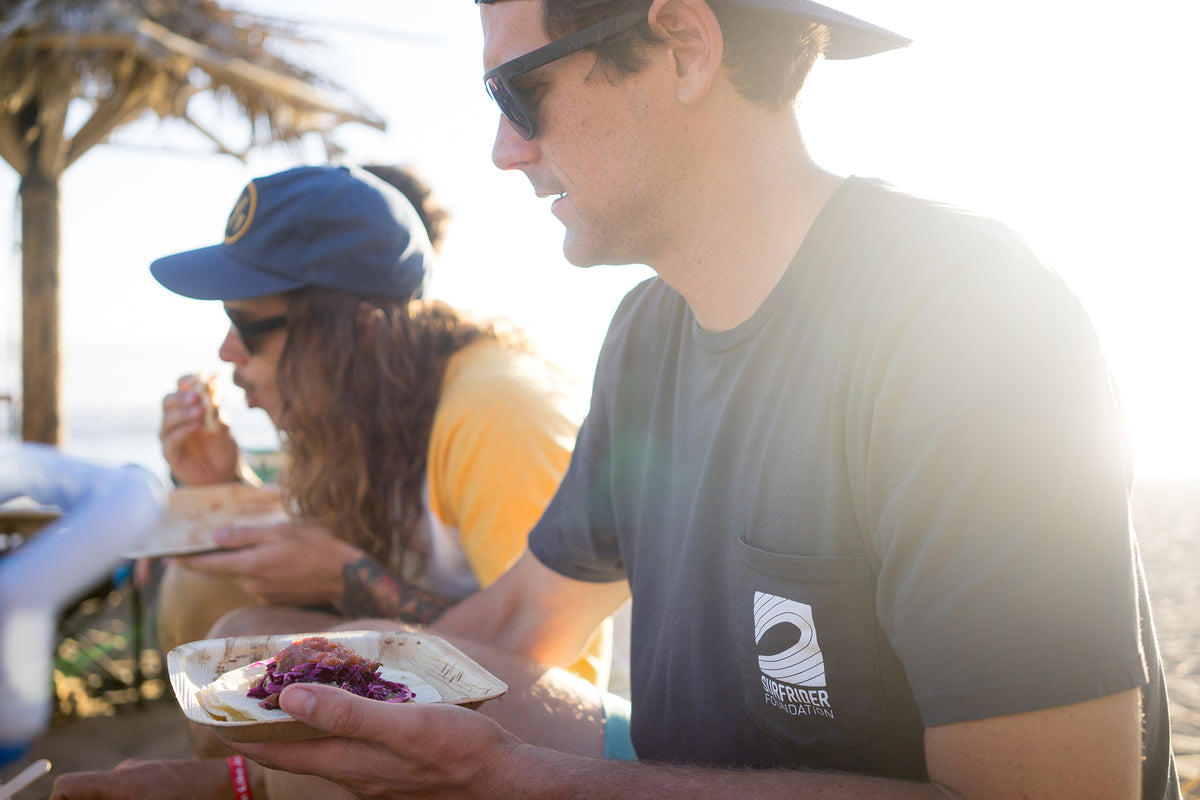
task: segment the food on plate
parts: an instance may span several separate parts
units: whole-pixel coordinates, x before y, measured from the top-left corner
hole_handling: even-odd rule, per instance
[[[212,538],[213,530],[236,525],[274,525],[288,521],[278,488],[251,486],[247,484],[228,482],[210,485],[177,487],[168,494],[166,507],[159,523],[141,544],[121,554],[128,559],[204,552],[218,549]]]
[[[436,702],[441,700],[439,693],[416,674],[383,666],[379,662],[363,657],[349,647],[320,636],[312,636],[293,642],[271,657],[225,673],[196,693],[198,702],[209,714],[222,721],[259,722],[291,719],[279,708],[278,697],[283,688],[293,683],[323,683],[337,686],[360,696],[387,702]]]
[[[217,387],[215,374],[204,372],[185,375],[178,380],[178,390],[183,391],[193,391],[197,393],[204,411],[202,428],[207,431],[217,430],[219,419],[219,414],[217,400]]]

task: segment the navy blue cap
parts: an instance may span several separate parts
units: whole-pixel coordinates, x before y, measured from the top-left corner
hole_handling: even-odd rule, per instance
[[[30,751],[30,745],[27,743],[7,743],[5,744],[0,744],[0,769],[7,767],[17,761],[26,757]]]
[[[435,256],[417,212],[399,190],[361,169],[339,166],[299,167],[252,180],[244,189],[228,219],[223,243],[159,258],[151,264],[151,273],[164,287],[188,298],[225,301],[262,296],[312,286],[405,299],[422,295]]]

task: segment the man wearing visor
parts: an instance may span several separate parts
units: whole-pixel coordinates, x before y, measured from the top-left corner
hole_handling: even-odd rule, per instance
[[[815,60],[866,57],[905,46],[905,38],[805,0],[494,0],[482,3],[485,85],[503,112],[492,153],[498,168],[522,170],[565,228],[564,253],[577,266],[644,262],[658,274],[631,292],[616,312],[598,362],[592,404],[563,483],[530,536],[529,551],[498,583],[455,607],[433,627],[548,664],[568,664],[596,624],[632,593],[632,744],[641,763],[613,763],[525,745],[480,715],[458,709],[375,705],[325,687],[289,686],[280,699],[288,713],[344,739],[238,747],[264,764],[326,776],[365,796],[479,797],[1132,798],[1178,798],[1163,678],[1129,513],[1132,468],[1121,412],[1096,335],[1079,302],[1008,228],[901,192],[878,179],[830,174],[807,155],[793,102]]]

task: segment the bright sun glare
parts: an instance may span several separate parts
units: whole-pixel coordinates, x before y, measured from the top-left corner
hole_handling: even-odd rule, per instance
[[[876,176],[906,190],[963,205],[1008,222],[1061,273],[1094,318],[1128,409],[1143,474],[1200,474],[1200,316],[1193,311],[1200,273],[1194,238],[1200,180],[1200,122],[1192,109],[1200,56],[1188,37],[1200,24],[1200,4],[1144,0],[1136,16],[1062,0],[1014,0],[999,6],[948,0],[846,0],[832,5],[913,37],[908,50],[856,62],[822,63],[808,86],[799,112],[808,143],[816,159],[838,173]],[[333,13],[318,0],[241,0],[235,5],[313,23],[301,30],[328,44],[307,57],[389,120],[387,134],[350,126],[337,135],[351,160],[417,164],[455,217],[432,294],[480,313],[510,315],[587,382],[608,318],[622,294],[648,273],[641,267],[574,269],[561,260],[562,230],[520,175],[496,171],[488,158],[498,115],[482,89],[478,14],[468,0],[348,0]],[[318,148],[254,154],[246,165],[226,157],[194,155],[210,146],[179,127],[142,124],[87,154],[63,181],[63,273],[68,407],[77,424],[124,407],[153,452],[158,400],[178,374],[210,363],[223,330],[219,308],[171,296],[151,281],[146,266],[158,255],[215,242],[231,203],[249,178],[325,157]],[[0,394],[17,390],[19,256],[12,249],[2,268]],[[16,198],[17,180],[12,170],[0,170],[0,195]],[[0,219],[0,238],[15,241],[14,211]],[[248,414],[236,422],[252,438],[263,426]],[[89,438],[76,435],[72,447],[85,450]]]

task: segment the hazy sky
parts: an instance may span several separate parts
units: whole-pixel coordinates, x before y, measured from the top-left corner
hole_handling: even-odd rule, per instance
[[[798,110],[814,157],[835,172],[879,177],[910,191],[965,205],[1009,222],[1063,275],[1095,319],[1129,410],[1143,474],[1200,473],[1200,315],[1194,310],[1200,279],[1197,245],[1200,123],[1193,109],[1200,58],[1189,39],[1200,24],[1200,2],[1142,0],[1132,18],[1127,4],[1065,0],[1012,0],[1001,5],[947,0],[849,0],[838,7],[914,38],[909,49],[861,61],[820,63]],[[426,175],[455,218],[431,294],[479,313],[507,315],[529,329],[544,349],[587,381],[606,323],[621,295],[649,272],[642,266],[575,268],[561,260],[562,227],[520,174],[500,173],[489,161],[498,114],[482,89],[478,12],[469,0],[243,0],[228,4],[304,21],[303,32],[325,43],[288,54],[334,77],[389,121],[386,133],[351,124],[336,135],[349,161],[412,163]],[[296,152],[278,148],[253,155],[248,164],[208,153],[211,146],[184,126],[146,121],[122,131],[72,166],[63,180],[63,264],[67,394],[73,421],[97,409],[140,408],[153,432],[158,400],[179,372],[218,364],[214,353],[226,326],[218,304],[178,299],[151,280],[146,266],[158,255],[219,242],[229,209],[247,180],[301,163],[320,163],[325,155],[312,141]],[[19,253],[11,246],[0,263],[0,346],[18,344]],[[13,242],[17,178],[0,167],[0,240]],[[20,388],[10,349],[0,351],[0,394]],[[265,429],[257,415],[237,414],[235,429],[252,441]],[[221,117],[231,138],[243,136],[229,112]]]

